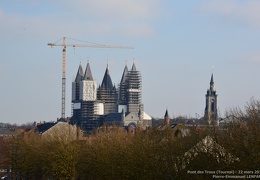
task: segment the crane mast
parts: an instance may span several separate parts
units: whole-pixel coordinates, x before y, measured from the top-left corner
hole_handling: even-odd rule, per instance
[[[62,104],[61,113],[61,117],[64,121],[65,117],[65,105],[66,89],[66,40],[64,36],[63,39],[63,44],[64,44],[62,52]]]
[[[61,44],[52,43],[48,43],[47,45],[52,47],[57,46],[61,46],[63,47],[62,52],[62,99],[61,116],[62,120],[65,120],[65,109],[66,91],[66,47],[81,47],[98,48],[113,48],[130,49],[134,49],[133,47],[127,46],[116,46],[108,45],[90,44],[66,44],[66,37],[63,37],[63,43]]]

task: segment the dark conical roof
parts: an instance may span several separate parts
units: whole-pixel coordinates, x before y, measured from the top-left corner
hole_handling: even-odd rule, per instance
[[[78,70],[75,80],[75,82],[79,83],[83,78],[84,74],[81,64],[80,63]]]
[[[89,80],[93,81],[93,79],[90,67],[89,63],[87,63],[87,68],[86,66],[85,74],[83,78],[83,80]]]
[[[125,65],[124,71],[121,79],[121,83],[123,83],[127,80],[128,70],[127,65]]]
[[[214,90],[214,86],[213,73],[212,73],[211,77],[210,86],[210,90],[213,91]]]
[[[210,84],[214,84],[213,75],[213,74],[212,72]]]
[[[107,66],[103,79],[101,86],[101,88],[108,89],[113,89],[113,85],[110,75],[109,71],[108,66]]]
[[[165,116],[163,117],[168,118],[169,117],[168,112],[168,110],[166,108]]]
[[[132,69],[132,71],[136,71],[136,67],[134,61],[133,63],[131,71]]]

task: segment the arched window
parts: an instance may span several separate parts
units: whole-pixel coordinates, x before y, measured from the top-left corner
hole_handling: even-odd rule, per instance
[[[211,111],[214,112],[215,106],[215,102],[213,98],[211,101]]]

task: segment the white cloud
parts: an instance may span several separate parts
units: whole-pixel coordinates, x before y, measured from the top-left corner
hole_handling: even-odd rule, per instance
[[[27,12],[28,10],[37,12],[36,11],[42,12],[42,10],[49,10],[58,12],[59,11],[63,11],[67,13],[72,13],[71,16],[78,15],[76,14],[87,15],[93,17],[105,19],[126,19],[130,20],[136,18],[141,19],[145,18],[150,19],[159,15],[162,2],[161,0],[100,0],[76,0],[72,1],[68,0],[55,0],[57,1],[49,0],[44,1],[26,0],[22,1],[18,0],[10,0],[2,3],[2,7],[10,10],[10,12],[15,11],[14,10],[27,14],[32,12]]]
[[[115,34],[132,37],[135,36],[149,36],[153,35],[155,31],[153,26],[151,25],[151,21],[158,16],[160,9],[160,0],[126,0],[122,1],[116,0],[92,0],[84,1],[80,0],[70,1],[66,0],[48,1],[40,3],[30,3],[31,0],[24,1],[21,9],[5,8],[15,3],[22,3],[14,0],[9,5],[5,5],[2,9],[0,7],[0,16],[1,30],[2,34],[13,36],[28,32],[28,34],[38,36],[54,36],[62,34],[68,36],[72,36],[76,33],[80,35],[83,34],[104,35],[111,34]]]
[[[234,21],[242,23],[245,25],[249,25],[255,27],[260,28],[260,1],[256,0],[244,1],[243,2],[234,0],[228,0],[230,1],[224,0],[215,0],[211,1],[208,1],[200,7],[200,11],[205,12],[209,14],[215,14],[219,15],[223,17],[231,23]]]
[[[75,10],[85,15],[89,15],[93,17],[100,18],[106,20],[114,20],[114,19],[118,20],[122,20],[145,19],[150,19],[158,15],[158,11],[160,6],[160,1],[158,0],[103,0],[92,0],[84,1],[80,0],[76,0],[72,2],[74,3],[69,3],[65,1],[61,1],[61,3],[66,10],[70,11],[70,10],[75,12]]]

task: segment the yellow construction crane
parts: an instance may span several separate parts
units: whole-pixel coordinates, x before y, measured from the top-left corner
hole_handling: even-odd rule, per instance
[[[63,43],[61,44],[52,43],[48,43],[47,45],[52,47],[57,46],[61,46],[63,47],[62,54],[62,104],[61,113],[61,117],[64,121],[65,117],[65,99],[66,81],[66,47],[81,47],[98,48],[113,48],[130,49],[134,49],[133,47],[127,46],[117,46],[109,45],[91,44],[66,44],[66,37],[63,37]]]

